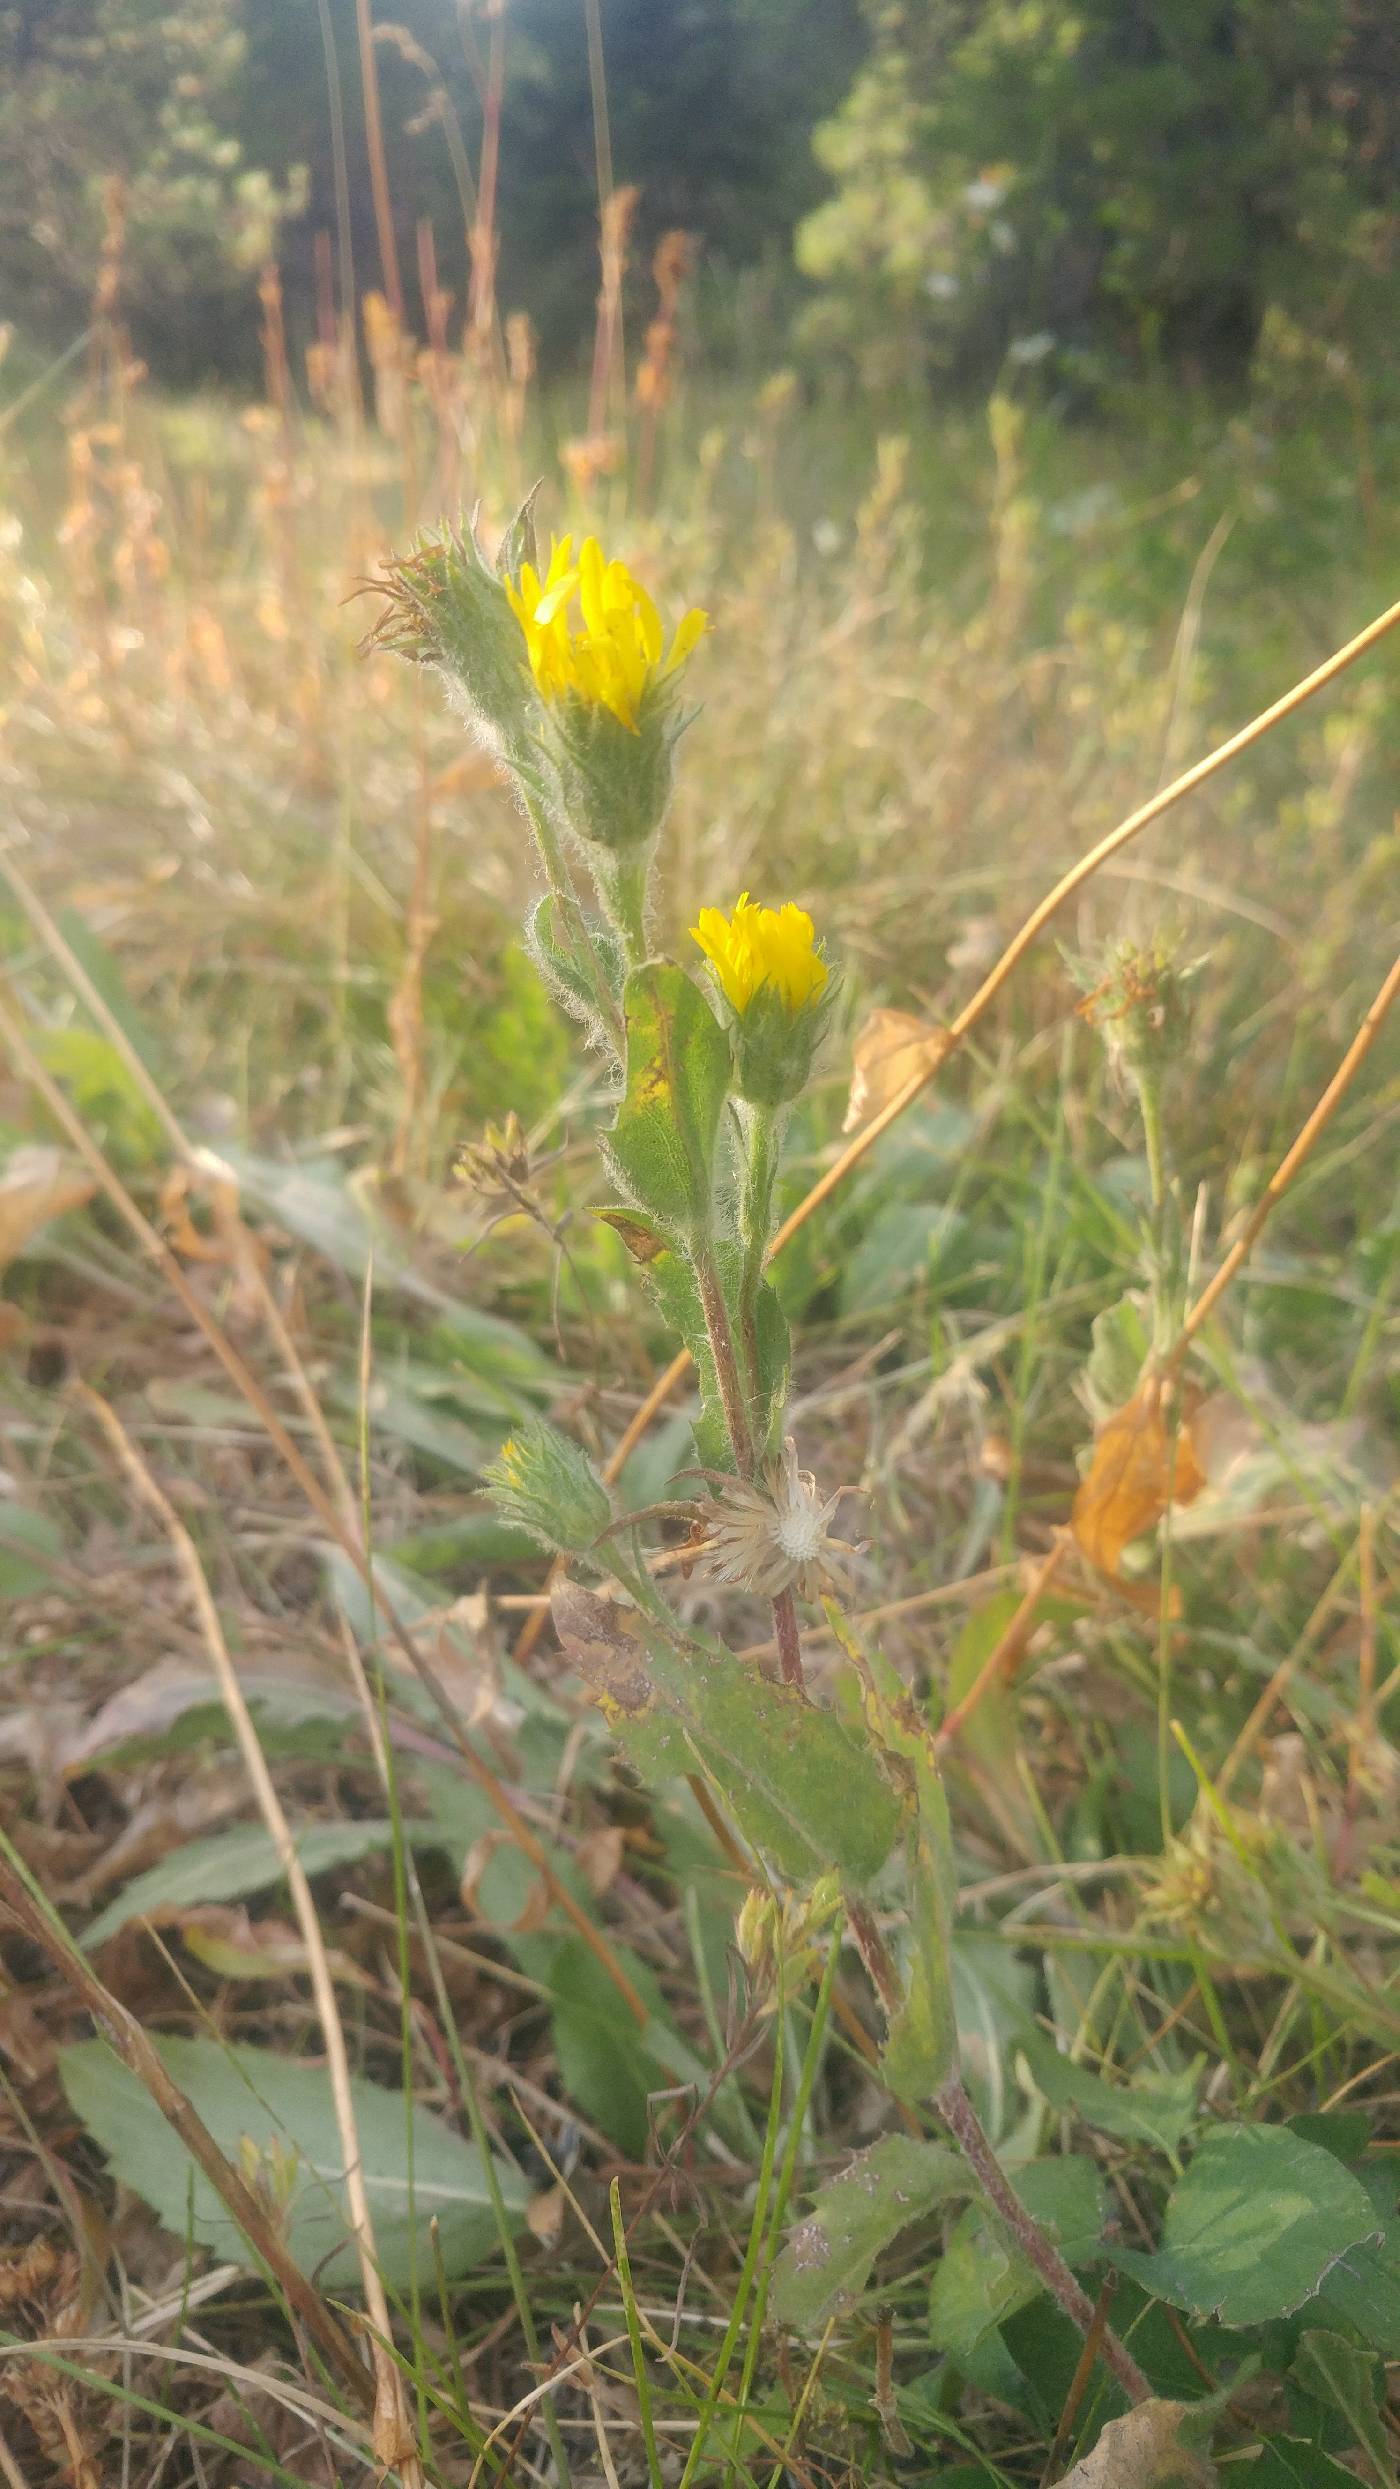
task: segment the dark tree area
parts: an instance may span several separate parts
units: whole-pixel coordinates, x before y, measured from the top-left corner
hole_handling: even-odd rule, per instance
[[[1121,367],[1237,382],[1245,375],[1268,309],[1301,310],[1320,335],[1362,341],[1389,295],[1400,239],[1400,16],[1391,0],[1079,0],[1073,11],[1025,7],[1020,0],[865,0],[872,45],[839,112],[815,135],[833,190],[799,232],[799,260],[820,289],[819,332],[859,352],[874,371],[940,369],[961,376],[993,371],[1004,357],[1056,355],[1090,377]]]
[[[116,174],[124,178],[124,312],[142,353],[168,381],[251,374],[257,362],[256,268],[276,243],[294,335],[312,329],[315,235],[337,227],[331,73],[340,89],[356,288],[380,284],[354,1],[272,0],[22,0],[0,10],[0,272],[5,308],[39,344],[60,348],[85,323]],[[790,268],[793,225],[823,192],[810,130],[841,101],[864,44],[856,0],[600,0],[614,180],[639,187],[634,256],[640,295],[653,243],[670,226],[691,230],[717,273],[764,261]],[[598,269],[594,120],[583,0],[512,0],[504,20],[505,72],[497,218],[501,307],[529,310],[551,364],[573,355],[591,328]],[[378,0],[376,54],[396,234],[410,312],[416,317],[419,220],[431,222],[441,278],[461,308],[466,291],[466,187],[479,163],[493,11],[449,0]]]
[[[631,240],[630,310],[646,314],[650,255],[661,233],[681,226],[700,242],[700,311],[712,357],[740,327],[734,277],[763,271],[766,350],[790,323],[817,356],[853,358],[868,376],[983,381],[1003,360],[1051,357],[1092,386],[1105,373],[1153,368],[1238,382],[1270,307],[1304,305],[1316,335],[1371,350],[1389,314],[1400,218],[1400,16],[1391,0],[1083,0],[1072,12],[1006,0],[599,0],[612,179],[638,192]],[[336,93],[356,294],[382,282],[365,128],[356,0],[0,0],[0,310],[38,352],[60,350],[85,326],[106,239],[120,244],[124,318],[158,377],[174,386],[257,371],[257,267],[276,252],[294,344],[313,332],[317,236],[337,234]],[[419,324],[419,241],[427,230],[458,321],[466,303],[469,225],[494,44],[504,63],[496,217],[499,304],[534,320],[546,373],[586,353],[598,283],[598,172],[586,0],[377,0],[377,62],[395,234],[409,316]]]

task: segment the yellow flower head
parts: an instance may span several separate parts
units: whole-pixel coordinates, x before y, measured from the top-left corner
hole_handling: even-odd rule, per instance
[[[773,989],[789,1013],[796,1014],[816,999],[828,982],[828,967],[816,948],[813,922],[808,913],[790,901],[776,911],[755,903],[746,892],[740,896],[729,919],[720,909],[704,908],[691,933],[708,960],[728,1001],[742,1017],[762,989]]]
[[[680,619],[666,651],[662,624],[650,596],[621,561],[606,562],[596,537],[586,538],[574,559],[572,536],[554,542],[543,582],[532,564],[523,563],[518,586],[506,578],[505,590],[523,633],[535,685],[546,702],[573,694],[589,706],[606,708],[628,731],[637,732],[639,708],[647,691],[681,667],[708,625],[706,613],[692,608]]]

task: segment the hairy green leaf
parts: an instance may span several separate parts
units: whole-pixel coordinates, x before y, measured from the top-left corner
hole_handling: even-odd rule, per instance
[[[627,1042],[626,1085],[613,1128],[606,1138],[605,1151],[640,1208],[677,1233],[692,1234],[708,1228],[713,1188],[715,1147],[730,1074],[730,1045],[704,996],[682,969],[665,963],[654,963],[635,971],[628,979],[624,996]]]
[[[930,2336],[935,2346],[959,2358],[971,2357],[991,2331],[1035,2296],[1042,2286],[1033,2269],[1014,2248],[994,2216],[980,2203],[970,2206],[957,2223],[933,2278],[930,2296]],[[1091,2160],[1072,2155],[1027,2163],[1007,2173],[1018,2197],[1036,2220],[1053,2234],[1067,2262],[1077,2265],[1097,2252],[1105,2222],[1106,2200],[1102,2179]]]
[[[906,1806],[867,1739],[790,1687],[769,1681],[711,1641],[672,1639],[656,1621],[566,1581],[554,1595],[554,1617],[562,1645],[604,1708],[620,1740],[646,1778],[669,1777],[701,1768],[716,1782],[748,1839],[787,1877],[800,1884],[833,1871],[858,1889],[868,1886],[889,1858],[906,1817]]]
[[[802,2331],[819,2331],[831,2315],[860,2294],[876,2256],[901,2232],[941,2203],[970,2191],[971,2182],[959,2158],[943,2146],[892,2133],[860,2153],[841,2174],[818,2192],[811,2213],[792,2230],[774,2269],[772,2309],[781,2320]]]

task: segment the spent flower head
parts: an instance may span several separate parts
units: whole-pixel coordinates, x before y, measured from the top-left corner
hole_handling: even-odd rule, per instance
[[[448,527],[421,540],[411,553],[388,561],[377,579],[367,583],[385,602],[378,622],[361,647],[383,649],[441,670],[476,735],[490,749],[518,764],[529,737],[534,694],[507,595],[507,584],[485,560],[473,529]],[[512,543],[529,539],[528,507],[509,532]]]
[[[1097,967],[1071,959],[1069,965],[1086,992],[1078,1012],[1100,1030],[1111,1057],[1132,1076],[1164,1072],[1182,1055],[1189,1034],[1190,986],[1204,962],[1182,960],[1174,936],[1162,931],[1145,947],[1127,940],[1117,944]]]
[[[830,1526],[844,1489],[822,1500],[812,1474],[799,1468],[795,1444],[789,1437],[770,1473],[755,1480],[725,1479],[708,1520],[709,1546],[706,1569],[712,1580],[772,1599],[791,1589],[810,1600],[829,1584],[842,1561],[858,1551],[830,1534]]]

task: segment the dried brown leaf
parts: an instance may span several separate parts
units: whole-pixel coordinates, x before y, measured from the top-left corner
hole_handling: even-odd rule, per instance
[[[621,1826],[601,1826],[588,1833],[579,1841],[575,1855],[576,1864],[595,1896],[602,1897],[614,1882],[620,1870],[624,1853],[625,1837]]]
[[[50,1220],[89,1201],[95,1190],[94,1181],[78,1161],[52,1145],[25,1146],[13,1152],[0,1176],[0,1269],[13,1259]]]
[[[1180,2442],[1180,2429],[1191,2407],[1175,2402],[1152,2398],[1106,2425],[1094,2449],[1062,2479],[1061,2489],[1215,2489],[1217,2474],[1213,2465]]]
[[[647,1651],[634,1619],[616,1603],[599,1596],[566,1578],[554,1589],[551,1602],[553,1620],[562,1648],[596,1697],[628,1716],[645,1712],[654,1696]]]
[[[563,2184],[555,2183],[531,2199],[526,2209],[525,2219],[530,2232],[543,2247],[552,2248],[557,2245],[562,2232],[568,2199]]]
[[[882,1007],[871,1012],[854,1038],[852,1083],[843,1131],[849,1134],[880,1111],[916,1076],[926,1076],[936,1068],[947,1048],[947,1032],[903,1011]]]
[[[1190,1416],[1184,1411],[1177,1422],[1158,1378],[1150,1376],[1125,1405],[1113,1413],[1097,1433],[1090,1468],[1078,1488],[1071,1512],[1071,1528],[1082,1553],[1103,1573],[1121,1584],[1121,1560],[1125,1547],[1159,1521],[1170,1504],[1190,1504],[1207,1483],[1193,1444]]]

